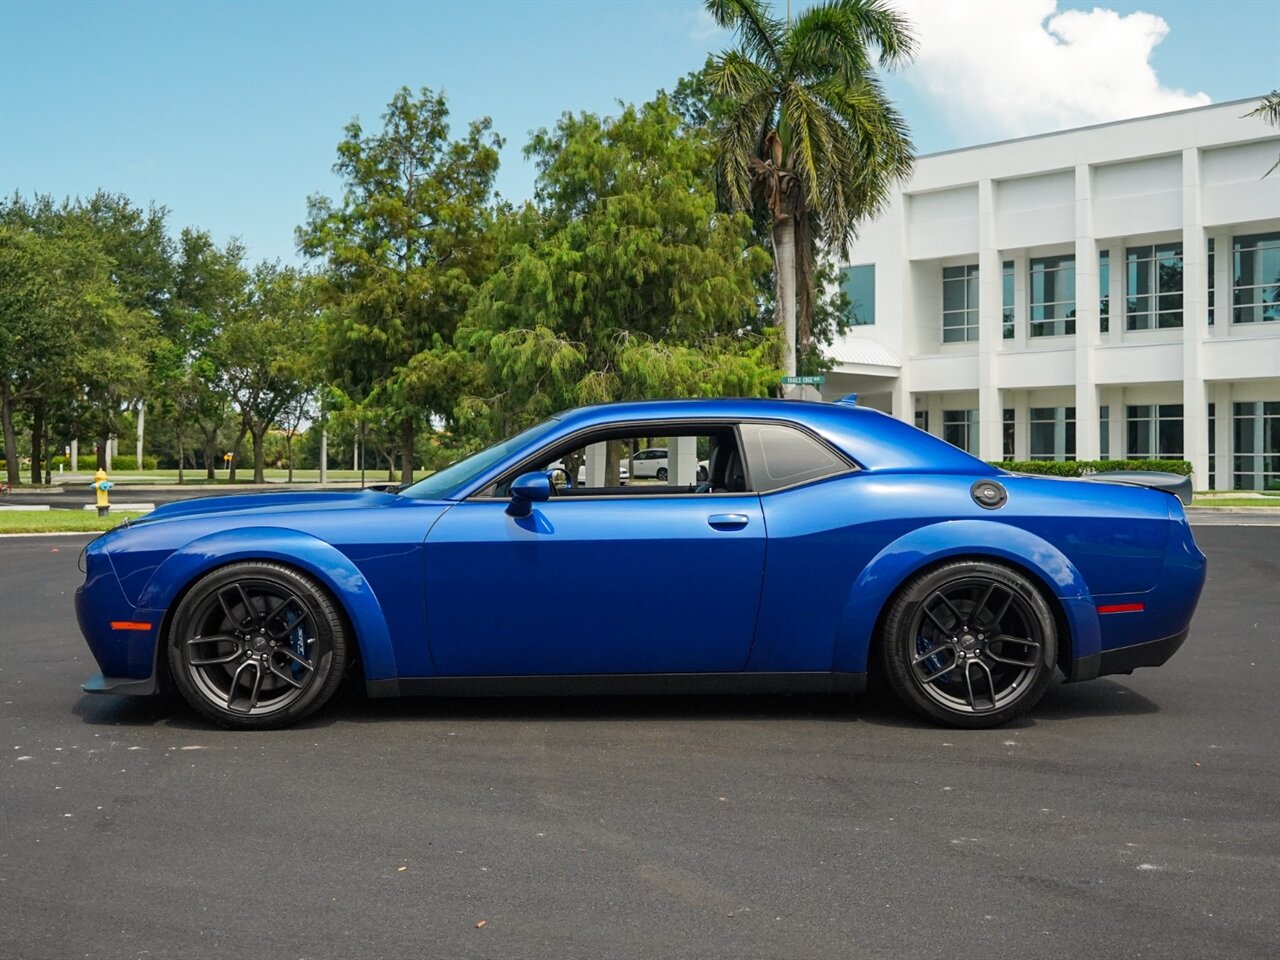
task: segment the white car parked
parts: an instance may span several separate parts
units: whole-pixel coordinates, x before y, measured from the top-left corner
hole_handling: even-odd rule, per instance
[[[631,460],[635,478],[652,478],[661,481],[667,481],[669,475],[668,464],[668,448],[652,447],[637,452]],[[703,460],[698,462],[697,471],[697,478],[699,482],[707,480],[709,468],[708,461]]]

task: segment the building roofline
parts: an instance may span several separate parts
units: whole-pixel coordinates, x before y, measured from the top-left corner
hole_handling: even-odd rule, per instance
[[[950,149],[917,156],[918,161],[964,152],[1053,137],[1129,123],[1135,123],[1207,110],[1239,105],[1261,101],[1265,95],[1257,95],[1240,99],[1208,104],[1160,113],[1120,119],[1044,133],[1028,135]]]

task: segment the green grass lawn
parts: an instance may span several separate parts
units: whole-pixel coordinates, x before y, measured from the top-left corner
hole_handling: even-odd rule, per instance
[[[0,511],[0,533],[88,532],[109,530],[127,518],[136,518],[144,514],[136,512],[114,512],[106,517],[98,517],[95,512],[82,510],[14,511]]]
[[[1269,497],[1263,498],[1247,498],[1219,496],[1208,497],[1194,496],[1193,505],[1197,507],[1243,507],[1256,508],[1260,510],[1275,510],[1280,509],[1280,498]]]

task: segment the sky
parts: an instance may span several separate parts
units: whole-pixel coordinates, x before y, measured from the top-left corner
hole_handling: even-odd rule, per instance
[[[496,187],[516,203],[532,195],[536,171],[521,155],[531,131],[552,126],[564,111],[616,112],[618,101],[643,102],[702,64],[708,54],[732,46],[733,36],[718,29],[697,0],[517,0],[184,2],[75,2],[0,0],[0,194],[77,196],[103,189],[169,208],[173,232],[189,225],[209,230],[220,244],[239,236],[252,258],[299,262],[293,239],[310,194],[338,195],[339,183],[331,169],[344,126],[355,117],[374,130],[389,98],[402,86],[445,91],[458,134],[472,118],[488,116],[506,141]],[[911,19],[921,47],[913,65],[885,78],[922,154],[1111,120],[1257,96],[1280,86],[1280,0],[890,0]]]

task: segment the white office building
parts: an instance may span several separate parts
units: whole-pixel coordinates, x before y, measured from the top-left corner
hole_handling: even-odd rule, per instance
[[[1182,458],[1191,461],[1196,489],[1260,489],[1280,482],[1280,169],[1266,176],[1280,153],[1280,134],[1261,120],[1242,116],[1259,103],[1251,99],[920,157],[913,176],[881,218],[864,226],[842,278],[859,325],[828,350],[835,363],[822,391],[829,398],[856,391],[862,403],[893,413],[988,460]]]

